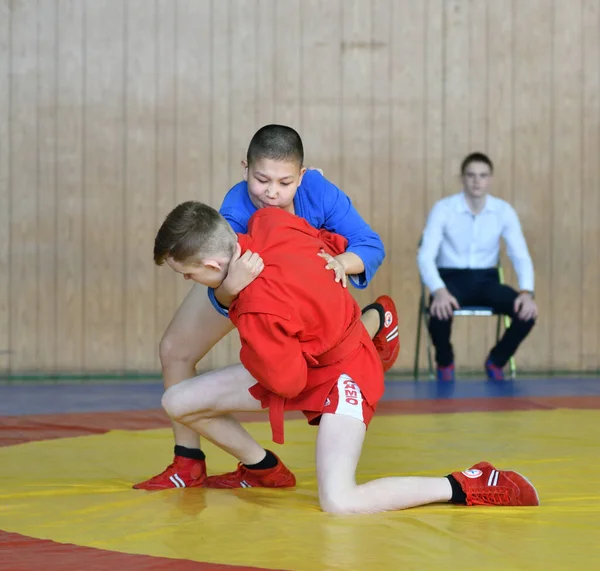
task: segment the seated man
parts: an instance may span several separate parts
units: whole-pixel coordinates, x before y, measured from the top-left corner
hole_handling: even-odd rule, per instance
[[[498,313],[508,315],[512,321],[510,326],[488,356],[485,363],[485,369],[489,380],[504,380],[503,368],[533,327],[537,316],[537,306],[533,299],[534,277],[533,266],[516,212],[507,202],[488,194],[493,171],[493,164],[485,154],[473,153],[464,159],[461,168],[463,192],[442,199],[433,206],[427,221],[418,255],[418,264],[421,278],[431,293],[429,331],[434,346],[438,381],[454,381],[454,354],[450,340],[453,311],[463,306],[490,306]],[[497,270],[500,237],[504,238],[509,256],[516,271],[520,288],[519,293],[509,286],[500,284]]]
[[[252,274],[262,258],[264,269],[239,295],[228,310],[241,338],[240,364],[198,376],[168,388],[163,397],[163,407],[172,419],[189,427],[240,460],[235,472],[207,477],[203,463],[202,485],[214,488],[265,487],[294,487],[295,477],[275,454],[262,448],[229,413],[238,411],[253,412],[268,408],[274,441],[283,444],[284,411],[302,410],[310,424],[318,425],[316,468],[321,508],[328,512],[349,514],[401,509],[434,502],[451,502],[472,505],[539,505],[535,488],[518,473],[498,471],[488,463],[480,463],[465,471],[438,478],[384,478],[357,486],[355,474],[368,424],[384,391],[384,371],[376,349],[360,319],[361,311],[351,294],[325,269],[322,261],[345,251],[346,238],[315,229],[299,217],[277,208],[263,208],[251,216],[247,234],[236,234],[216,210],[199,202],[186,202],[173,209],[156,235],[154,254],[156,264],[165,263],[185,277],[215,288],[242,254]]]

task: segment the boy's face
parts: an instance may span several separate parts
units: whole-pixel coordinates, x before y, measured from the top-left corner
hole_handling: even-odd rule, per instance
[[[219,287],[227,275],[228,261],[224,259],[208,259],[202,262],[188,262],[184,263],[176,261],[172,257],[167,257],[166,262],[174,271],[183,275],[184,279],[193,281],[207,286],[213,288]]]
[[[277,161],[272,159],[264,158],[256,161],[249,166],[245,160],[241,162],[244,169],[244,178],[247,182],[250,199],[257,209],[268,207],[278,207],[290,212],[294,213],[293,200],[299,185],[306,170],[294,161]]]

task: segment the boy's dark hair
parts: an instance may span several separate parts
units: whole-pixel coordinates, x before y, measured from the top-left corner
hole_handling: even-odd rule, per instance
[[[194,201],[188,201],[178,205],[167,216],[156,235],[154,247],[154,261],[160,267],[169,256],[179,263],[185,263],[196,258],[217,254],[233,255],[235,249],[236,239],[235,233],[228,223],[217,210],[205,204]]]
[[[304,153],[302,140],[299,134],[292,128],[287,126],[275,124],[269,124],[259,129],[251,139],[247,152],[247,159],[249,166],[261,159],[266,158],[278,161],[293,161],[298,163],[300,167],[303,165]]]
[[[462,161],[461,168],[461,175],[464,175],[467,168],[471,163],[476,162],[486,163],[489,167],[491,172],[493,173],[493,164],[489,157],[485,154],[480,152],[475,152],[470,154]]]

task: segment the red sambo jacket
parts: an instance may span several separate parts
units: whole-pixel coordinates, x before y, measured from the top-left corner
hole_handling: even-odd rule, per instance
[[[326,261],[317,255],[322,249],[333,256],[344,252],[348,242],[344,237],[314,228],[301,218],[277,208],[262,208],[251,217],[247,234],[237,234],[242,252],[248,249],[262,256],[265,266],[263,272],[240,293],[229,309],[229,315],[239,332],[241,343],[240,360],[258,383],[249,390],[262,404],[263,408],[269,407],[274,442],[283,443],[283,410],[321,411],[328,395],[342,373],[348,375],[360,386],[364,399],[374,407],[384,393],[383,369],[375,348],[360,319],[360,308],[348,290],[335,281],[335,272],[325,269]]]

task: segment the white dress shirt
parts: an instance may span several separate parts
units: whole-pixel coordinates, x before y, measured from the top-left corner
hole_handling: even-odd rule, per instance
[[[487,194],[484,209],[475,216],[469,208],[464,193],[460,192],[442,199],[433,206],[427,220],[417,258],[421,278],[431,293],[445,286],[437,268],[473,269],[495,268],[499,259],[500,238],[504,238],[507,248],[507,253],[517,274],[520,290],[534,292],[534,271],[532,262],[517,214],[512,206],[504,200]]]

